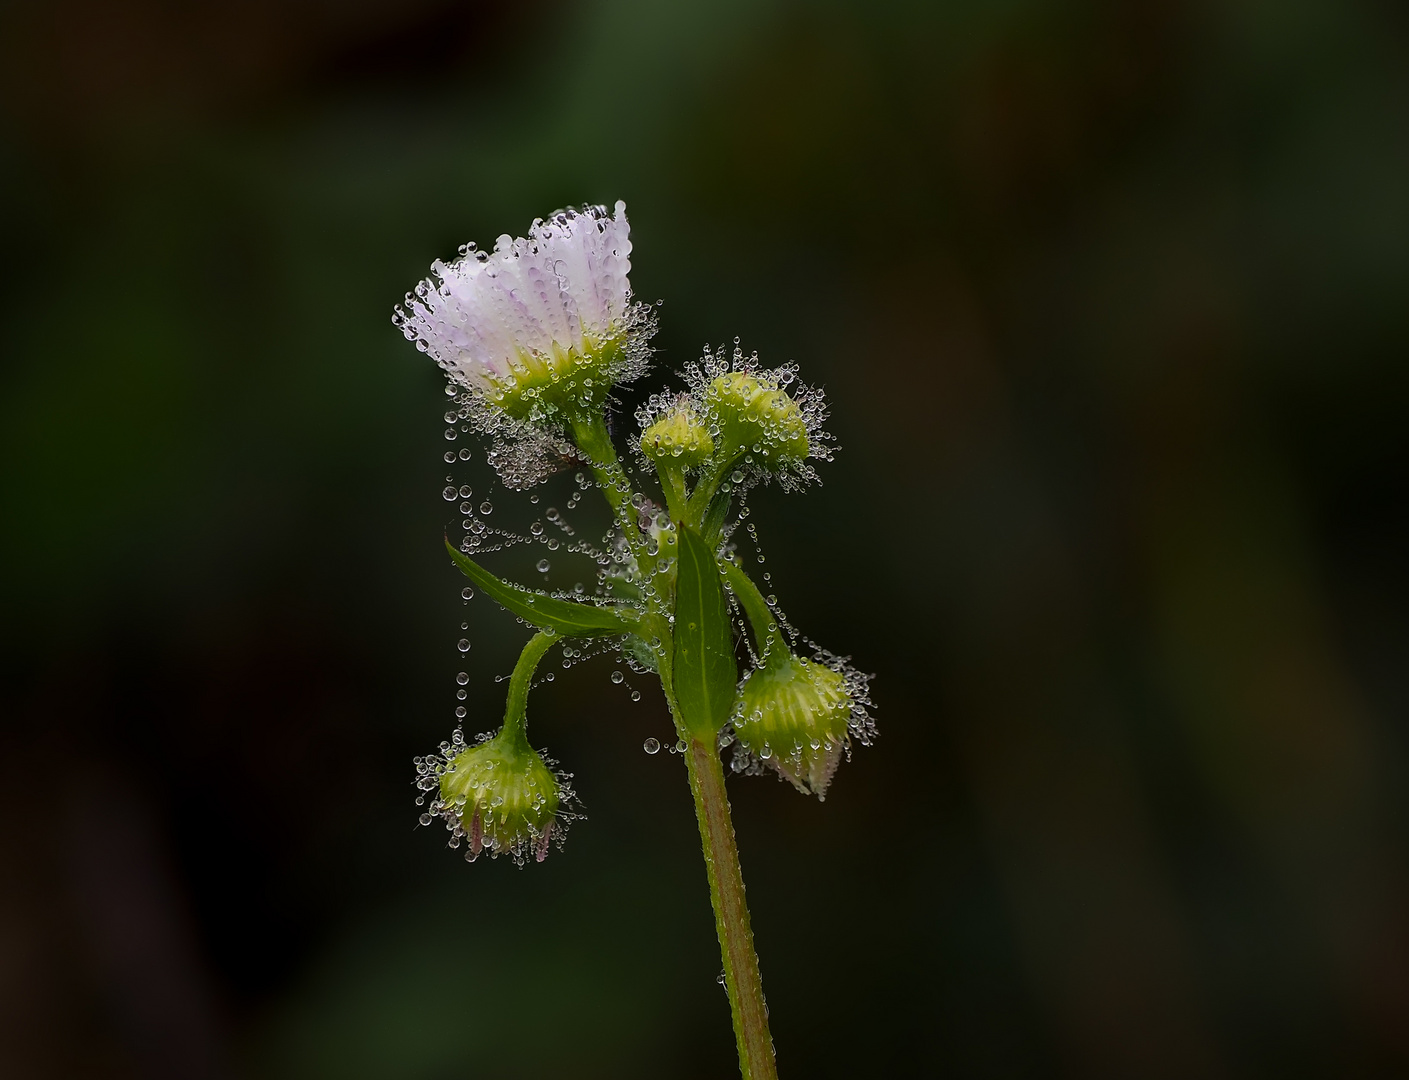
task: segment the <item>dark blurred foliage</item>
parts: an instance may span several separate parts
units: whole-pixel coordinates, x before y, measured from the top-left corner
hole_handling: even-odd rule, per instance
[[[7,1077],[720,1077],[735,1067],[705,886],[680,759],[640,752],[667,724],[651,684],[633,705],[604,659],[563,674],[532,701],[533,732],[573,771],[591,816],[543,866],[466,865],[415,820],[409,762],[450,732],[459,620],[470,619],[472,729],[491,727],[522,630],[480,598],[464,608],[443,551],[441,377],[389,324],[390,309],[431,263],[570,202],[628,200],[638,295],[662,300],[661,373],[732,337],[829,388],[842,452],[817,490],[753,500],[777,593],[803,630],[873,672],[882,740],[845,767],[821,806],[770,780],[735,780],[732,796],[784,1076],[1375,1077],[1409,1073],[1409,662],[1409,374],[1409,17],[1381,2],[604,3],[59,1],[0,13],[0,499],[4,566],[0,781],[0,1073]]]

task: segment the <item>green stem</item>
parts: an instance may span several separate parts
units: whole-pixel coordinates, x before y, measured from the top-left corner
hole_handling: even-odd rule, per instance
[[[721,447],[714,463],[704,468],[689,498],[686,512],[688,523],[698,529],[720,483],[742,453],[742,448],[728,446]]]
[[[556,632],[540,631],[533,636],[525,646],[510,678],[504,721],[504,731],[507,737],[514,740],[519,749],[527,751],[529,747],[526,734],[526,704],[531,680],[541,659],[557,640]]]
[[[702,843],[721,953],[743,1080],[776,1080],[777,1072],[757,956],[754,944],[721,761],[714,742],[690,738],[686,755],[690,782]]]
[[[682,524],[686,521],[687,504],[684,474],[679,468],[658,460],[657,471],[670,515],[677,524]]]
[[[671,633],[668,622],[662,624],[660,634],[663,644],[659,666],[662,687],[678,731],[687,744],[687,768],[699,826],[743,1080],[777,1080],[776,1065],[721,762],[714,739],[702,740],[690,736],[680,719],[673,688]],[[629,542],[638,534],[632,518],[631,492],[601,416],[572,424],[573,438],[592,463],[595,476]],[[685,498],[683,479],[676,474],[678,489],[662,469],[662,484],[673,520],[695,522],[704,515],[719,483],[738,455],[725,455],[700,481],[691,497]],[[516,680],[532,649],[536,650],[522,684],[526,695],[528,678],[548,645],[537,646],[539,635],[528,644],[513,677]],[[739,571],[748,587],[758,595],[750,580]],[[510,700],[512,705],[515,689],[511,679]],[[765,635],[770,622],[761,622]]]
[[[736,595],[747,616],[754,633],[754,637],[760,660],[768,667],[782,662],[790,652],[775,615],[757,586],[737,564],[729,561],[719,561],[724,577]]]
[[[631,490],[628,478],[620,464],[603,415],[599,413],[585,420],[572,420],[571,427],[575,443],[588,457],[595,477],[618,522],[630,538],[635,529],[628,528],[632,511],[630,500]]]

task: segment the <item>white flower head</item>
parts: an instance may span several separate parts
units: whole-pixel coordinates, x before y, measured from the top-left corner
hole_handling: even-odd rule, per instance
[[[440,365],[458,391],[464,420],[500,441],[499,459],[518,464],[514,486],[528,486],[542,471],[517,460],[549,460],[544,443],[559,447],[563,428],[601,408],[612,386],[638,378],[649,368],[649,339],[656,325],[647,305],[633,302],[629,280],[631,243],[624,202],[616,202],[614,215],[601,206],[565,210],[533,222],[527,238],[499,237],[491,254],[466,244],[457,260],[432,263],[432,277],[422,281],[393,315],[394,325]]]

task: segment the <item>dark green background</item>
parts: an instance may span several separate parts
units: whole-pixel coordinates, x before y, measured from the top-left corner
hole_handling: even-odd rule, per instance
[[[409,760],[449,734],[462,584],[445,556],[440,375],[390,325],[390,309],[431,263],[567,203],[628,201],[637,295],[662,300],[661,373],[732,337],[828,388],[842,453],[806,494],[759,493],[754,510],[782,605],[806,633],[873,672],[881,741],[843,767],[824,805],[768,778],[731,784],[783,1076],[1373,1077],[1409,1072],[1408,678],[1409,18],[1390,2],[566,3],[63,0],[0,11],[0,605],[0,1073],[7,1077],[700,1078],[731,1075],[732,1039],[681,759],[640,749],[668,729],[654,686],[634,705],[602,659],[561,675],[530,702],[533,734],[572,770],[590,816],[543,866],[466,865],[416,822]],[[523,630],[481,598],[469,605],[472,730],[492,726]]]

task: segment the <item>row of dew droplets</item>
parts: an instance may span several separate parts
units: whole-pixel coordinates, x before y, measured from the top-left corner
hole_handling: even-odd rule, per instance
[[[496,508],[488,496],[475,501],[475,486],[450,472],[445,478],[442,500],[456,507],[460,516],[460,549],[477,555],[526,544],[540,544],[552,553],[560,550],[585,555],[598,566],[593,595],[604,597],[609,572],[632,569],[629,548],[611,528],[597,546],[581,539],[569,515],[597,485],[587,471],[577,471],[573,477],[573,487],[561,509],[550,505],[529,526],[526,535],[487,521]],[[441,817],[450,832],[449,846],[456,849],[469,839],[465,857],[471,861],[486,847],[496,856],[491,837],[484,834],[478,814],[473,817],[471,836],[463,823],[464,795],[448,802],[440,795],[440,780],[469,746],[462,726],[466,718],[469,674],[462,670],[456,674],[455,728],[451,740],[441,743],[438,754],[416,759],[417,805],[425,807],[418,820],[428,826]],[[584,643],[562,642],[562,665],[564,669],[606,653],[620,652],[619,643],[611,639],[597,639]],[[445,450],[443,460],[449,466],[468,466],[474,456],[468,448]],[[641,701],[642,695],[618,668],[610,673],[611,683],[624,686],[633,702]],[[580,581],[554,595],[584,601],[589,588]],[[650,528],[653,505],[637,500],[644,530]],[[474,586],[465,583],[460,592],[465,605],[477,595]],[[472,645],[468,636],[461,636],[456,643],[459,654],[467,655]],[[546,576],[553,564],[545,557],[537,562],[536,569]],[[446,413],[446,422],[465,419],[464,408]],[[453,440],[468,427],[462,422],[458,430],[446,429],[447,440]],[[534,681],[536,686],[555,681],[551,670]],[[630,654],[624,657],[631,670],[643,670]],[[536,506],[542,501],[539,493],[528,493],[529,505]],[[489,734],[480,735],[475,746],[493,737]],[[507,680],[509,675],[496,675],[495,684]],[[468,621],[460,622],[462,635],[469,629]],[[519,863],[523,851],[509,851]],[[539,848],[545,847],[549,838],[545,831]],[[491,477],[488,495],[497,485]],[[573,815],[559,813],[566,822]],[[493,806],[483,811],[492,815]]]

